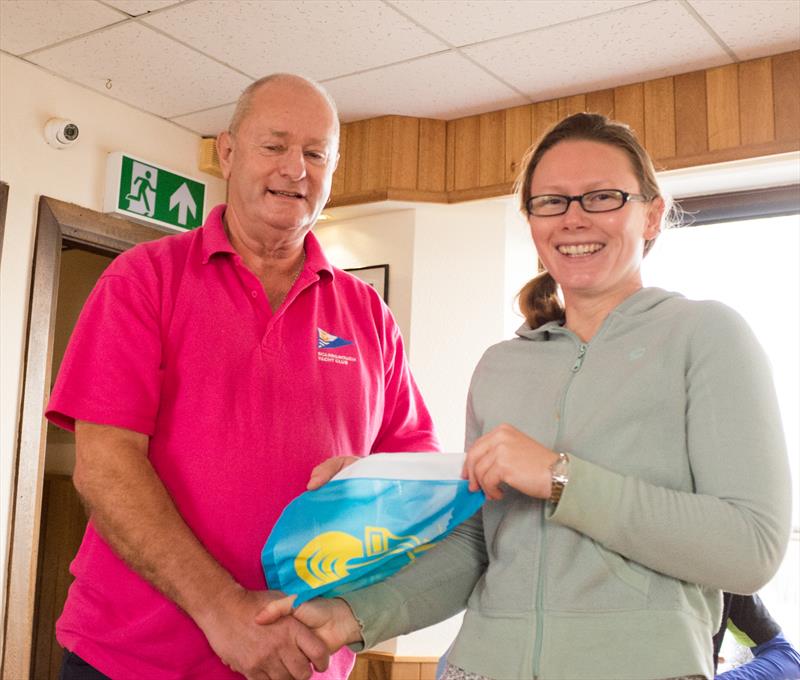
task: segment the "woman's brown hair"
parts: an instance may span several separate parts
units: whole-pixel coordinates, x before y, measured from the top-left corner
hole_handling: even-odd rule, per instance
[[[527,203],[531,196],[531,180],[535,170],[544,154],[560,142],[570,140],[585,140],[607,144],[620,149],[628,156],[633,171],[639,184],[639,190],[648,201],[661,196],[667,204],[665,223],[672,219],[673,210],[667,197],[662,196],[652,162],[649,156],[628,126],[599,114],[589,113],[577,113],[562,120],[553,127],[527,152],[522,164],[522,170],[515,183],[515,190],[521,211],[527,216]],[[558,295],[558,285],[546,270],[528,282],[519,293],[519,307],[532,330],[550,321],[565,321],[565,312]],[[656,238],[645,241],[644,254],[648,253]]]

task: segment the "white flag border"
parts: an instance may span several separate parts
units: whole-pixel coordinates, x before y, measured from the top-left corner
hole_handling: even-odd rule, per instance
[[[340,471],[331,481],[362,478],[405,480],[462,480],[461,474],[466,453],[454,453],[424,452],[422,453],[382,453],[369,455]]]

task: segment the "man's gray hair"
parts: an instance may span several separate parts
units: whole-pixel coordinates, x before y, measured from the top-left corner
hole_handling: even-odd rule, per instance
[[[273,81],[287,80],[304,83],[319,93],[328,103],[338,124],[338,110],[332,97],[322,85],[311,79],[299,75],[287,73],[275,73],[263,77],[253,82],[241,93],[230,121],[228,129],[231,134],[235,134],[244,119],[251,109],[253,96],[262,87]]]

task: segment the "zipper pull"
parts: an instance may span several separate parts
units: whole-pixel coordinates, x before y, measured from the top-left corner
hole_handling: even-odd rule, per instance
[[[578,372],[581,368],[588,346],[584,343],[579,344],[579,352],[575,362],[571,368],[572,372]]]

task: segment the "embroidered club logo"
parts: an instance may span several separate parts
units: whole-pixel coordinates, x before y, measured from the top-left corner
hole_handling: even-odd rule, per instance
[[[338,337],[319,328],[318,329],[318,338],[317,349],[331,349],[353,344],[352,341]]]

